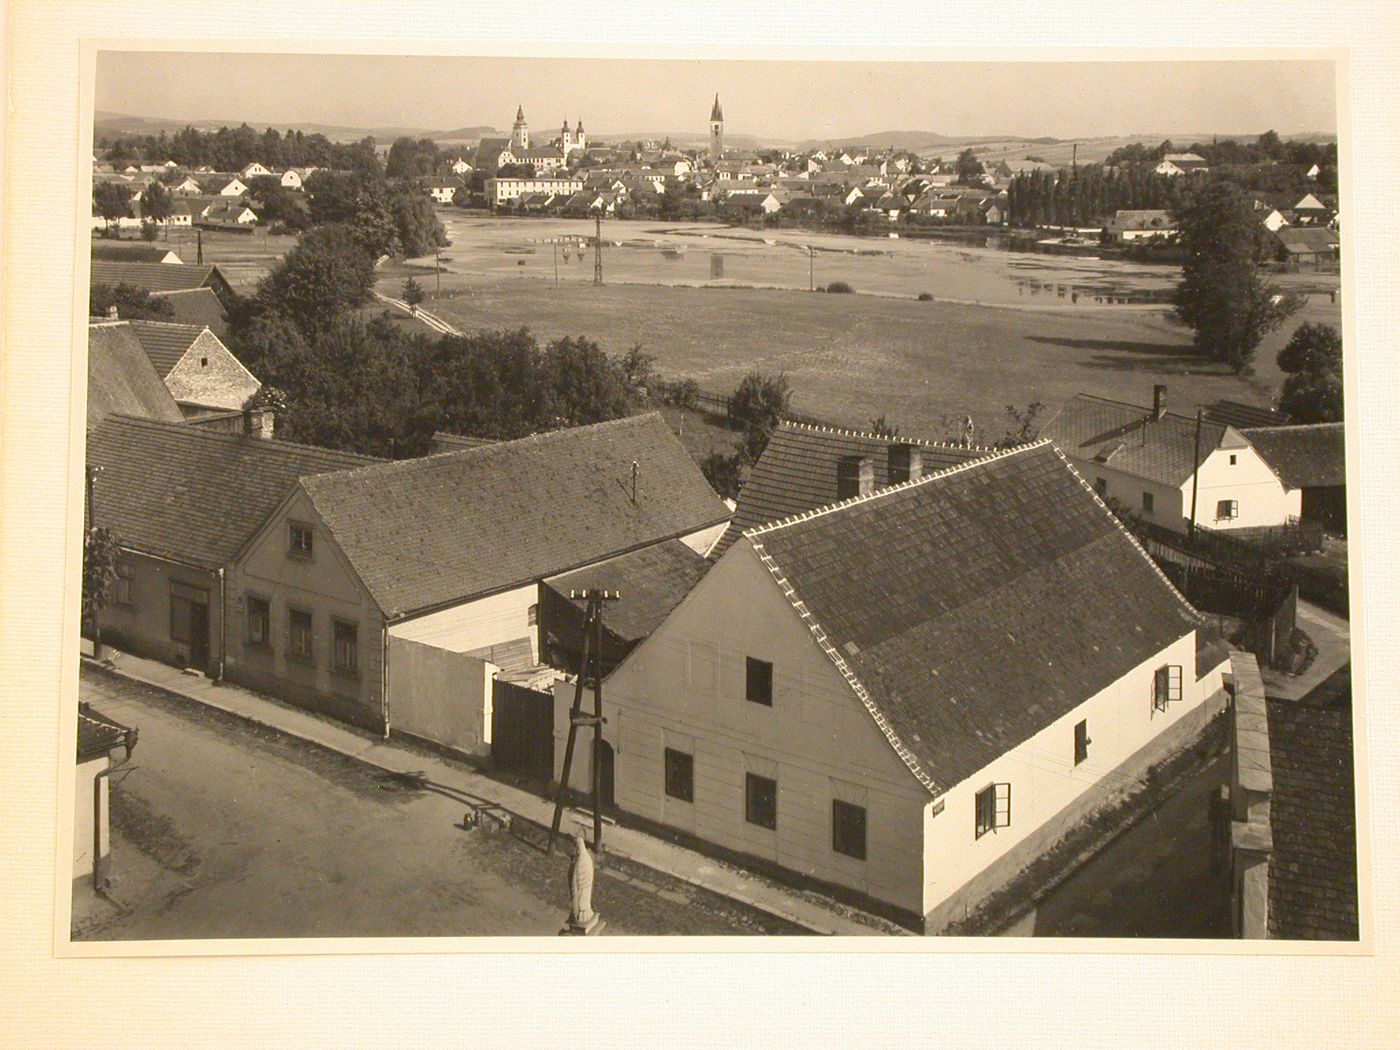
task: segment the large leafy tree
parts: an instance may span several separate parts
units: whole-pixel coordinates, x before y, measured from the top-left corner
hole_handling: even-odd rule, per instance
[[[1280,409],[1292,423],[1300,424],[1342,421],[1343,417],[1342,364],[1342,342],[1340,332],[1332,326],[1318,323],[1303,323],[1294,333],[1277,358],[1278,365],[1288,376],[1283,385],[1280,401]]]
[[[115,286],[99,284],[90,287],[90,317],[106,317],[115,306],[118,318],[125,320],[149,320],[170,321],[174,319],[174,312],[168,300],[163,297],[151,295],[148,291],[126,283],[120,283]]]
[[[982,175],[986,172],[982,162],[978,159],[970,146],[962,151],[956,161],[957,181],[962,184],[971,185],[980,184]]]
[[[159,223],[169,218],[173,208],[173,198],[171,192],[158,181],[148,185],[140,196],[143,218],[152,222]]]
[[[306,335],[326,328],[344,312],[367,303],[370,299],[375,280],[374,260],[355,227],[340,223],[333,223],[307,232],[260,284],[256,296],[256,312],[280,314],[290,320]]]
[[[1302,305],[1295,297],[1280,295],[1261,278],[1261,266],[1268,256],[1268,233],[1256,218],[1248,199],[1234,186],[1222,179],[1210,179],[1197,187],[1179,213],[1180,242],[1187,256],[1174,301],[1178,318],[1194,330],[1193,342],[1198,354],[1227,365],[1238,373],[1248,370],[1262,338]]]
[[[93,192],[94,204],[99,214],[110,227],[110,223],[129,215],[130,192],[119,184],[111,182],[102,182],[95,187]]]
[[[82,605],[83,617],[92,631],[95,644],[99,649],[101,642],[99,612],[108,605],[113,595],[117,579],[117,564],[119,553],[119,544],[114,534],[105,527],[89,526],[84,539]]]

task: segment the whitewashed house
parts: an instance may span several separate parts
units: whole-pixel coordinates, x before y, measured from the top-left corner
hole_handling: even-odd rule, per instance
[[[249,188],[243,180],[237,177],[235,177],[222,185],[217,195],[228,197],[243,197],[248,194]]]
[[[245,180],[249,180],[263,176],[275,176],[276,173],[259,162],[253,161],[244,167],[240,173],[241,177]]]
[[[1198,427],[1196,419],[1166,411],[1166,387],[1156,385],[1151,409],[1080,393],[1041,428],[1040,435],[1053,441],[1102,497],[1114,500],[1148,522],[1182,533],[1188,532],[1193,515],[1196,525],[1222,530],[1282,525],[1302,515],[1302,492],[1288,487],[1238,428],[1206,418]]]
[[[784,870],[929,932],[941,931],[1051,845],[1125,781],[1190,739],[1222,702],[1226,651],[1201,630],[1200,619],[1048,441],[990,455],[742,533],[676,608],[608,677],[604,694],[604,779],[623,822],[668,828],[737,863]],[[567,730],[569,688],[556,688],[556,757]],[[573,771],[573,786],[586,790],[592,766],[587,747]]]
[[[197,415],[209,410],[237,411],[261,388],[261,383],[236,357],[210,329],[204,326],[144,320],[108,322],[127,326],[136,336],[154,368],[185,415]]]
[[[1209,170],[1209,165],[1205,158],[1193,153],[1167,153],[1153,170],[1158,174],[1174,177],[1194,172],[1203,172]]]
[[[110,852],[110,817],[111,771],[129,761],[137,741],[137,731],[107,717],[85,703],[80,703],[78,713],[77,760],[75,778],[73,860],[72,878],[75,886],[85,881],[92,890],[106,890],[106,870]]]

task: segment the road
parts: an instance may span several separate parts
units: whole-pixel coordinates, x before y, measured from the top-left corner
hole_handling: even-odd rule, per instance
[[[1218,875],[1211,870],[1211,838],[1208,801],[1229,776],[1229,754],[1219,755],[1200,769],[1148,815],[1087,862],[1003,934],[1010,936],[1215,938],[1229,936],[1228,898]]]
[[[74,939],[148,939],[333,936],[556,935],[568,908],[567,859],[561,850],[551,856],[507,833],[460,829],[464,805],[320,747],[115,676],[84,669],[80,694],[105,714],[140,730],[132,768],[113,789],[113,894],[128,909],[120,913],[81,888],[75,892]],[[612,934],[677,934],[793,933],[806,932],[769,915],[635,865],[608,857],[598,871],[593,900]]]

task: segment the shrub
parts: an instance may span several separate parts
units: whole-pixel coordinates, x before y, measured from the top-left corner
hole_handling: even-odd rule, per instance
[[[691,378],[685,378],[666,387],[665,402],[673,406],[686,410],[693,410],[697,407],[700,390],[697,380]]]
[[[934,297],[928,292],[920,292],[917,297],[918,301],[932,301]]]
[[[824,290],[829,293],[838,293],[849,294],[854,292],[853,288],[849,283],[842,281],[830,282]]]

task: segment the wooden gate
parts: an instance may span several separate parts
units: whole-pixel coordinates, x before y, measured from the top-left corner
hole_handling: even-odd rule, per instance
[[[554,755],[553,745],[554,697],[552,693],[541,692],[497,680],[494,684],[492,703],[492,729],[491,752],[493,766],[499,770],[512,772],[534,780],[548,782],[553,775]]]

